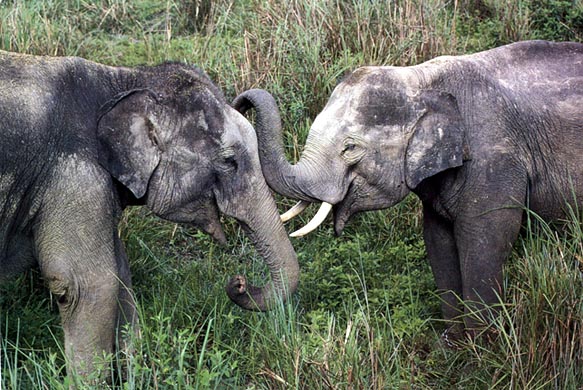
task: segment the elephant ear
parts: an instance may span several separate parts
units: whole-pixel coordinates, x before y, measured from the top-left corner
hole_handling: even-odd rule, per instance
[[[415,126],[406,151],[405,175],[408,187],[413,189],[417,187],[421,181],[447,169],[462,166],[464,158],[464,133],[462,119],[455,98],[451,95],[443,92],[433,91],[424,91],[421,96],[425,111]]]
[[[156,129],[150,118],[149,108],[156,104],[154,94],[147,90],[137,90],[124,93],[107,104],[98,122],[97,134],[99,143],[99,163],[114,177],[125,186],[130,189],[136,198],[140,198],[144,196],[151,176],[160,161],[160,151],[156,139]]]

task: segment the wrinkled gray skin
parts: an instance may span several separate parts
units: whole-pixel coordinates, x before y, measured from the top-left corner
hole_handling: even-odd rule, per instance
[[[137,68],[109,67],[77,58],[36,57],[0,52],[0,214],[0,282],[38,264],[50,291],[57,297],[65,338],[65,349],[75,371],[85,375],[93,369],[94,355],[114,351],[116,329],[126,323],[136,326],[136,314],[128,262],[116,230],[122,211],[128,205],[145,205],[162,218],[199,227],[223,243],[225,237],[219,221],[219,212],[235,218],[240,222],[270,269],[272,281],[263,288],[247,286],[244,276],[234,277],[227,289],[230,297],[243,308],[264,310],[269,308],[276,296],[285,298],[297,288],[298,268],[296,256],[279,219],[275,203],[261,173],[254,129],[244,117],[226,104],[221,93],[199,69],[176,63]]]
[[[336,87],[324,109],[313,122],[302,156],[296,165],[290,165],[283,154],[280,119],[273,99],[263,90],[246,91],[235,100],[234,106],[243,112],[253,106],[256,110],[260,157],[267,183],[276,191],[286,196],[312,202],[324,201],[334,205],[335,230],[339,235],[348,219],[357,212],[391,207],[413,191],[423,203],[424,236],[427,252],[437,285],[443,296],[442,312],[446,319],[453,320],[465,311],[456,296],[468,302],[496,303],[501,290],[502,267],[521,228],[525,205],[547,220],[563,217],[566,203],[574,204],[573,199],[583,200],[583,45],[576,43],[554,43],[533,41],[513,44],[472,55],[438,58],[413,67],[365,67],[358,69]],[[464,326],[469,333],[479,324],[467,318]],[[462,328],[459,323],[452,330],[459,334]]]

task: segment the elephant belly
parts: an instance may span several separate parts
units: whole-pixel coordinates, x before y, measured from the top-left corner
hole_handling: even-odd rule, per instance
[[[569,208],[577,208],[582,206],[583,198],[583,191],[577,189],[577,185],[571,181],[571,185],[555,186],[548,186],[536,188],[531,188],[530,192],[529,201],[527,205],[528,208],[546,221],[550,222],[566,218],[568,215]]]
[[[37,173],[27,167],[17,173],[10,173],[10,167],[0,166],[6,172],[0,176],[0,282],[9,279],[37,264],[34,254],[32,234],[32,228],[35,216],[40,208],[40,202],[42,193],[37,186],[32,185],[31,173]]]

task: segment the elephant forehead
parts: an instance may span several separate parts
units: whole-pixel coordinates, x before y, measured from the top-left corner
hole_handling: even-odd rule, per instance
[[[225,130],[222,136],[222,143],[225,145],[229,145],[237,143],[247,145],[252,150],[257,150],[257,141],[255,132],[252,126],[246,118],[232,107],[226,106],[224,110],[225,125],[224,128]]]
[[[387,90],[381,87],[373,87],[363,94],[358,106],[358,114],[356,118],[357,122],[367,126],[371,126],[396,125],[405,123],[408,119],[410,115],[406,100],[401,93]]]
[[[224,131],[221,138],[221,154],[223,157],[234,156],[236,155],[238,160],[242,158],[249,159],[254,166],[258,167],[259,163],[258,146],[254,130],[248,121],[240,114],[228,106],[225,111],[225,124]]]
[[[359,116],[363,100],[366,100],[369,92],[369,84],[365,83],[349,84],[351,83],[342,83],[336,87],[322,112],[317,117],[314,123],[317,127],[340,123],[347,124],[355,123]]]
[[[224,132],[222,123],[212,119],[209,121],[209,116],[202,110],[193,110],[175,124],[175,118],[171,118],[167,121],[163,121],[158,124],[161,131],[164,144],[174,144],[186,145],[193,147],[199,147],[203,144],[210,148],[215,147],[221,143],[221,138]],[[176,124],[181,130],[175,131]]]
[[[359,96],[356,113],[357,112],[356,120],[364,125],[371,126],[387,126],[404,124],[408,121],[414,109],[413,103],[409,96],[405,87],[397,83],[391,82],[370,82],[364,86]]]
[[[338,86],[327,108],[338,115],[352,122],[367,126],[382,126],[404,124],[410,117],[415,108],[413,96],[416,94],[411,89],[410,83],[411,76],[408,71],[403,68],[391,67],[365,67],[357,70],[345,81]]]
[[[346,94],[333,94],[323,111],[318,114],[312,125],[308,136],[308,140],[313,139],[317,139],[321,141],[327,140],[331,141],[342,132],[343,129],[353,123],[353,119],[355,115],[354,110],[354,106],[351,102],[351,96]]]

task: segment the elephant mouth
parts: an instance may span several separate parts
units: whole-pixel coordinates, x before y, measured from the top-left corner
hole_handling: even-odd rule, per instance
[[[190,223],[211,236],[216,241],[222,245],[226,245],[227,241],[224,231],[220,222],[220,211],[215,199],[211,201],[197,213],[195,215],[193,219]]]
[[[336,236],[340,236],[342,233],[347,223],[354,213],[349,212],[349,208],[345,206],[345,202],[341,202],[340,204],[336,205],[333,209],[334,231]]]
[[[299,237],[305,235],[314,230],[323,222],[330,211],[333,211],[334,229],[336,235],[340,236],[349,220],[355,215],[361,212],[384,209],[397,203],[403,196],[392,197],[385,195],[379,187],[369,185],[364,178],[356,177],[350,184],[346,193],[343,199],[333,205],[325,202],[324,201],[318,212],[307,225],[297,231],[290,234],[293,237]],[[301,201],[295,206],[296,212],[292,212],[293,209],[283,215],[281,219],[285,222],[301,212],[311,202]]]
[[[333,215],[335,230],[336,235],[340,235],[346,223],[354,213],[353,210],[352,212],[355,196],[352,196],[353,184],[351,183],[345,196],[342,200],[333,204],[322,201],[320,208],[313,218],[304,226],[300,229],[290,234],[291,237],[301,237],[308,234],[314,230],[324,222],[331,210]],[[312,202],[308,201],[302,200],[285,213],[280,216],[283,223],[295,217],[305,210]]]
[[[227,241],[226,236],[222,227],[219,221],[211,221],[204,226],[197,224],[192,224],[211,236],[217,242],[222,245],[226,245]]]
[[[225,234],[220,221],[220,212],[215,200],[207,199],[208,200],[195,202],[186,207],[181,207],[174,210],[169,210],[162,213],[158,213],[159,216],[170,221],[189,225],[204,232],[210,236],[221,245],[226,245],[227,241]]]
[[[358,197],[357,193],[358,191],[359,185],[357,180],[353,180],[350,185],[346,195],[343,200],[335,205],[333,209],[334,223],[334,230],[336,235],[339,236],[341,235],[347,223],[353,215],[360,211],[355,207],[357,203],[356,200]]]
[[[401,185],[391,186],[399,190],[392,192],[388,191],[382,186],[370,184],[363,179],[359,178],[352,182],[345,198],[334,207],[334,215],[335,231],[336,235],[340,235],[344,229],[347,222],[355,215],[362,212],[386,209],[393,206],[402,200],[409,192],[408,187]]]
[[[290,234],[291,237],[301,237],[310,233],[321,225],[332,210],[333,216],[336,235],[340,236],[346,223],[354,213],[351,211],[351,207],[347,206],[349,203],[344,200],[335,205],[329,204],[331,203],[322,202],[320,208],[316,214],[306,225]],[[300,201],[291,209],[280,216],[282,221],[285,222],[300,214],[311,202],[305,201]]]

